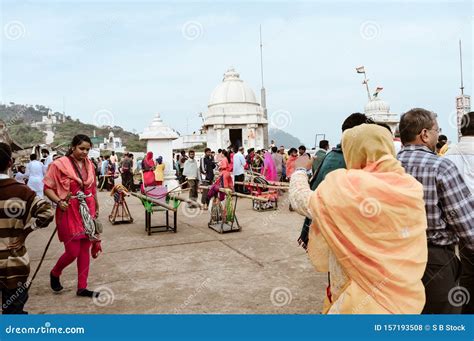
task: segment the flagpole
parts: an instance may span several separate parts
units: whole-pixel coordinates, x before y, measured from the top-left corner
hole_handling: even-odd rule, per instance
[[[460,88],[461,92],[461,107],[462,105],[461,112],[461,119],[459,116],[459,112],[457,115],[458,141],[460,141],[461,135],[460,131],[460,127],[462,120],[462,118],[465,113],[464,95],[463,76],[462,54],[462,49],[461,40],[459,40],[459,46],[460,66],[461,86]]]
[[[263,67],[263,50],[262,37],[262,33],[261,24],[259,29],[260,37],[260,56],[261,76],[261,80],[262,88],[264,88],[264,84]]]
[[[461,81],[461,85],[460,90],[461,88],[461,93],[462,97],[464,95],[463,90],[464,90],[463,81],[463,73],[462,56],[462,51],[461,40],[459,40],[459,47],[460,65],[460,69]]]
[[[268,118],[267,114],[266,97],[266,91],[264,85],[264,78],[263,57],[263,46],[262,33],[262,29],[261,24],[259,28],[260,44],[260,57],[261,79],[261,107],[263,111],[263,116],[266,121]],[[268,129],[268,125],[264,127],[264,134],[263,138],[264,146],[268,146],[268,136],[269,134]]]
[[[368,96],[368,100],[370,101],[372,100],[370,95],[370,91],[368,85],[368,78],[367,80],[365,69],[363,73],[364,75],[364,83],[365,83]]]

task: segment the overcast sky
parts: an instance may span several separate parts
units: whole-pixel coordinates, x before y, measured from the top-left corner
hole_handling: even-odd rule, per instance
[[[263,28],[265,86],[267,90],[267,104],[270,121],[312,146],[316,133],[325,133],[333,146],[339,139],[341,122],[350,112],[362,111],[368,99],[361,77],[354,68],[363,64],[367,70],[371,92],[378,86],[384,87],[379,97],[390,103],[392,112],[401,113],[413,107],[424,107],[437,112],[443,131],[453,140],[455,136],[454,118],[456,97],[460,87],[458,40],[463,39],[465,92],[472,95],[472,59],[473,12],[471,1],[389,1],[346,1],[342,2],[328,1],[191,2],[161,1],[16,1],[1,1],[1,101],[50,106],[55,111],[64,111],[75,118],[92,123],[112,123],[140,133],[156,112],[160,112],[165,122],[182,133],[196,131],[202,122],[197,113],[206,111],[210,93],[222,80],[223,72],[233,66],[259,97],[260,86],[259,24]]]

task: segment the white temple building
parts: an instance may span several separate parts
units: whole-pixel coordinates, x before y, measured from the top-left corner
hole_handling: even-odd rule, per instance
[[[144,129],[143,133],[139,134],[139,139],[147,141],[147,152],[153,152],[154,159],[162,155],[165,168],[164,185],[168,187],[168,189],[176,188],[178,185],[173,167],[173,146],[172,142],[179,137],[175,130],[163,122],[159,113],[157,113],[149,126]]]
[[[365,106],[365,115],[373,120],[377,123],[386,123],[391,129],[393,135],[399,126],[400,118],[398,114],[390,112],[390,105],[376,96],[373,96]]]
[[[229,69],[224,75],[222,83],[217,86],[212,93],[208,105],[208,110],[204,114],[203,133],[206,134],[207,146],[213,150],[221,148],[226,148],[230,146],[242,146],[246,149],[252,148],[261,149],[266,147],[266,143],[265,139],[268,134],[268,121],[266,117],[266,110],[257,100],[255,94],[251,88],[241,79],[239,74],[233,69]],[[265,103],[264,97],[262,102]]]
[[[109,138],[104,138],[104,141],[99,146],[100,149],[113,151],[117,152],[124,153],[126,148],[124,147],[122,143],[122,139],[119,137],[115,137],[113,132],[111,130],[108,137]]]
[[[66,116],[65,114],[55,113],[50,109],[49,108],[47,115],[43,115],[42,117],[42,121],[32,123],[31,126],[40,129],[52,129],[52,126],[55,125],[66,122]]]

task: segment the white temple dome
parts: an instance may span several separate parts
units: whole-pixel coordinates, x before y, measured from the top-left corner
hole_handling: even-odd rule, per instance
[[[390,112],[390,105],[386,102],[382,100],[377,97],[373,97],[365,106],[365,115],[373,120],[377,123],[383,123],[389,126],[393,134],[394,133],[400,121],[399,116],[400,115]]]
[[[227,103],[245,103],[258,104],[255,94],[252,90],[244,81],[240,79],[240,75],[231,67],[224,75],[223,82],[216,87],[212,93],[209,100],[208,107],[215,105]]]
[[[379,113],[387,113],[387,115],[390,111],[390,105],[386,102],[378,98],[375,98],[367,103],[365,106],[365,111],[366,115],[374,114]]]

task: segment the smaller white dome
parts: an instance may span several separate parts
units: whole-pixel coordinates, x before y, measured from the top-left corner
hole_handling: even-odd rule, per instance
[[[209,107],[220,104],[231,103],[247,103],[258,104],[254,93],[250,87],[242,80],[241,80],[238,72],[231,68],[224,75],[223,82],[216,87],[212,93],[208,105]]]
[[[149,126],[144,129],[143,133],[139,135],[139,139],[142,140],[158,139],[162,139],[166,140],[167,139],[172,140],[178,138],[178,135],[172,128],[165,124],[161,118],[159,113],[157,113]]]

